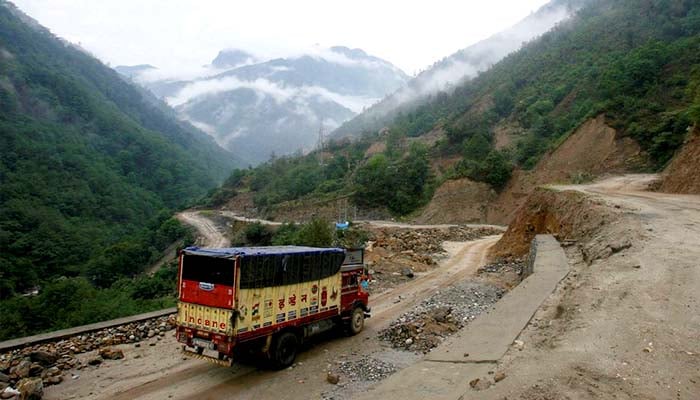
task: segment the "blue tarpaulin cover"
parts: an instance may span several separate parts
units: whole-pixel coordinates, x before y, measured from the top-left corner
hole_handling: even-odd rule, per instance
[[[347,230],[349,227],[350,223],[347,221],[343,222],[337,222],[335,225],[337,230]]]
[[[255,247],[214,248],[202,248],[194,246],[183,249],[184,254],[189,255],[196,255],[220,258],[227,258],[232,259],[238,256],[278,255],[293,254],[325,254],[344,253],[345,251],[339,248],[324,248],[300,246],[277,246]]]

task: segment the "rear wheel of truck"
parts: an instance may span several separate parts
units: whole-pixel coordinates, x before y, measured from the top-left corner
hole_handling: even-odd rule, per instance
[[[364,326],[364,310],[360,307],[356,307],[352,312],[348,327],[348,330],[351,335],[355,335],[359,334],[362,330]]]
[[[283,332],[276,337],[274,341],[273,347],[271,350],[270,359],[273,369],[282,369],[290,366],[294,363],[299,347],[299,340],[297,336],[290,332]]]

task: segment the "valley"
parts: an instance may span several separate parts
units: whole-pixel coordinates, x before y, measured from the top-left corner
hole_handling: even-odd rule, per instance
[[[412,76],[380,56],[425,52],[422,40],[406,41],[398,32],[412,14],[384,16],[380,25],[395,33],[388,52],[384,37],[332,46],[338,38],[361,38],[378,26],[374,8],[356,22],[351,36],[332,35],[355,10],[334,14],[321,31],[329,35],[322,44],[303,47],[286,19],[305,18],[303,0],[264,32],[272,38],[233,35],[241,22],[268,23],[258,14],[233,13],[258,5],[219,5],[227,14],[205,5],[191,11],[186,24],[202,42],[193,48],[186,32],[146,49],[162,32],[151,31],[124,47],[107,45],[125,39],[110,32],[102,11],[110,9],[117,21],[125,7],[107,2],[86,15],[66,4],[88,35],[66,36],[65,16],[52,3],[38,7],[34,0],[0,1],[0,269],[0,397],[4,399],[281,399],[594,399],[695,399],[700,391],[700,249],[700,4],[686,0],[550,0],[506,29],[463,42],[461,48]],[[434,16],[441,3],[410,27],[434,46],[455,38],[433,36],[453,15]],[[241,339],[284,368],[274,372],[258,357],[239,353]],[[182,342],[212,356],[213,365],[181,353]],[[171,9],[172,22],[156,12],[149,21],[172,29],[183,10]],[[464,6],[451,34],[457,35],[476,8]],[[344,322],[354,337],[336,328]]]

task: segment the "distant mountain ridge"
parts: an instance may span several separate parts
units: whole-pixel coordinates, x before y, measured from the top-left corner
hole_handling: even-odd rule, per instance
[[[318,47],[314,52],[291,57],[260,61],[245,51],[234,49],[222,50],[212,62],[209,76],[192,80],[152,79],[139,73],[130,75],[140,67],[116,67],[117,71],[143,85],[176,109],[181,117],[214,137],[220,145],[257,163],[267,160],[271,154],[283,155],[312,149],[317,143],[319,128],[329,132],[362,110],[403,85],[409,79],[405,73],[387,61],[367,54],[363,50],[336,46],[327,49]]]

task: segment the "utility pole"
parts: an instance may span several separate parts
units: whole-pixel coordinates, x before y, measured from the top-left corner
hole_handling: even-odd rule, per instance
[[[318,155],[319,165],[323,166],[324,164],[323,156],[324,148],[324,135],[325,135],[323,123],[321,123],[318,134],[317,153]]]

